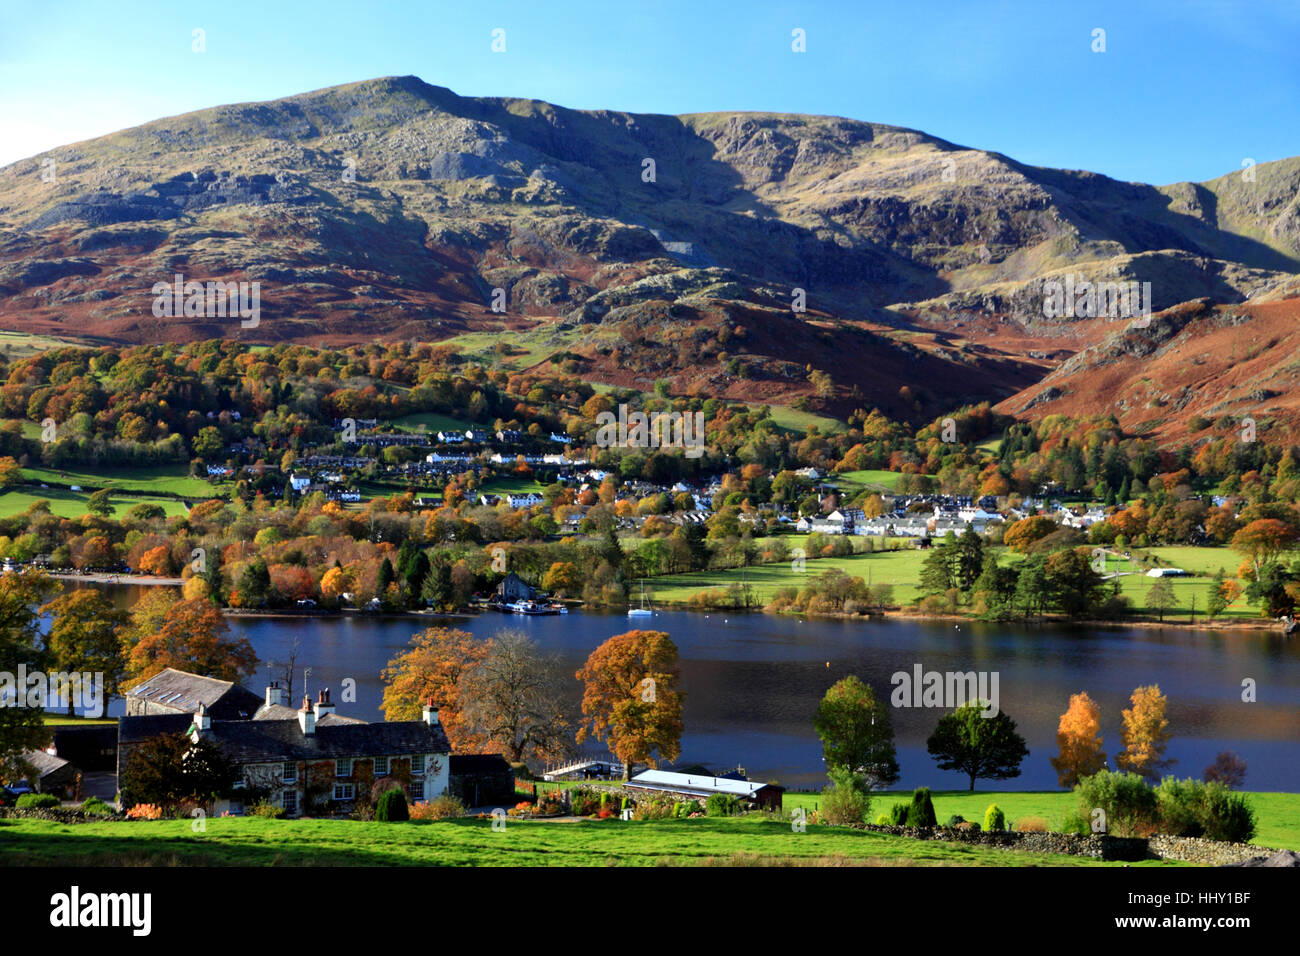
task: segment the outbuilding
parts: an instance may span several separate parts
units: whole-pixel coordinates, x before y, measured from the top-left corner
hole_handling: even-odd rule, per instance
[[[784,788],[776,784],[768,784],[734,778],[691,773],[678,773],[656,770],[647,770],[634,777],[625,784],[626,789],[666,793],[684,798],[705,799],[715,794],[725,794],[733,796],[752,806],[770,810],[781,811]]]

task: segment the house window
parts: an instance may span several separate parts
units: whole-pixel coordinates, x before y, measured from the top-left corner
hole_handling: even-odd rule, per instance
[[[287,815],[297,813],[298,807],[298,795],[296,790],[289,789],[283,791],[282,798],[282,805]]]
[[[354,799],[354,785],[350,784],[338,784],[336,783],[334,787],[334,800],[347,801]]]
[[[374,757],[374,775],[378,777],[387,775],[389,771],[389,757]]]
[[[409,784],[410,796],[413,801],[424,800],[425,790],[424,780],[414,780]]]
[[[426,766],[426,756],[422,754],[418,754],[411,757],[411,772],[414,774],[420,774],[425,772]]]
[[[351,759],[338,759],[336,762],[336,776],[341,777],[351,777],[353,770],[352,766],[353,762]]]
[[[285,762],[282,766],[282,781],[285,783],[292,783],[296,782],[298,777],[297,768],[297,764],[293,762]]]

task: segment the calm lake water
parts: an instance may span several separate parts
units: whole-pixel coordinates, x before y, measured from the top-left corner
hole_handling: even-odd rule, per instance
[[[1232,750],[1248,762],[1248,789],[1300,792],[1300,640],[1265,631],[1221,633],[1188,630],[1031,628],[951,622],[805,620],[758,614],[731,615],[664,610],[649,621],[616,614],[585,613],[529,618],[488,613],[470,620],[445,622],[485,638],[506,627],[519,627],[575,670],[604,639],[635,626],[667,631],[680,649],[685,706],[681,761],[720,769],[741,764],[754,779],[777,779],[789,787],[818,787],[825,781],[820,744],[811,726],[817,703],[833,681],[854,673],[887,699],[893,689],[891,675],[921,665],[925,671],[983,671],[999,673],[999,707],[1016,721],[1030,751],[1018,779],[977,784],[982,789],[1057,789],[1057,780],[1047,758],[1055,754],[1056,726],[1072,692],[1087,691],[1101,708],[1103,737],[1113,765],[1123,710],[1134,687],[1155,683],[1168,697],[1175,774],[1198,777],[1219,751]],[[342,679],[355,679],[358,700],[340,711],[380,720],[381,670],[430,621],[353,616],[313,619],[231,619],[232,630],[248,637],[262,661],[284,660],[295,637],[300,639],[297,694],[303,667],[311,666],[310,691],[331,687],[337,700]],[[924,744],[944,710],[932,708],[894,708],[892,713],[903,788],[965,789],[968,782],[962,774],[938,771]],[[1244,678],[1257,682],[1257,703],[1241,702]],[[246,684],[259,692],[267,682],[266,666]],[[115,589],[125,604],[134,599],[130,589]],[[122,712],[117,700],[109,713]]]

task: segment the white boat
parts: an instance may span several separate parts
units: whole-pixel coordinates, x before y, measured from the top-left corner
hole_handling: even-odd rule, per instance
[[[649,617],[653,616],[653,611],[646,606],[644,583],[642,580],[641,585],[641,606],[638,608],[631,608],[627,613],[628,618],[637,617]]]

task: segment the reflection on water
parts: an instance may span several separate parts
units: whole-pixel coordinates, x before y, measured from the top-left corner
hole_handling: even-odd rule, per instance
[[[1086,690],[1101,708],[1106,751],[1112,758],[1118,747],[1121,714],[1134,687],[1155,682],[1168,697],[1175,774],[1198,777],[1219,751],[1233,750],[1248,762],[1248,789],[1300,791],[1300,639],[1285,640],[1279,632],[1210,632],[1146,629],[1104,631],[975,624],[803,620],[773,616],[658,612],[652,620],[634,624],[667,631],[680,649],[685,703],[682,761],[720,768],[742,764],[754,779],[778,779],[788,786],[818,786],[825,780],[820,744],[810,725],[818,701],[832,682],[852,672],[887,698],[892,689],[891,674],[921,665],[927,671],[997,671],[1001,708],[1016,721],[1031,750],[1018,779],[978,783],[979,789],[1057,789],[1057,780],[1047,758],[1056,754],[1055,731],[1070,694]],[[356,679],[358,700],[342,711],[370,719],[380,719],[381,670],[427,622],[410,618],[231,618],[232,630],[248,637],[262,661],[284,660],[295,636],[300,639],[299,668],[311,667],[310,689],[339,686],[344,677]],[[576,670],[590,651],[609,636],[632,628],[623,615],[576,613],[564,616],[525,618],[490,614],[449,624],[486,637],[505,627],[520,627]],[[892,712],[903,787],[966,788],[964,775],[938,771],[924,744],[943,710],[899,707]],[[1257,703],[1241,702],[1242,679],[1257,681]],[[269,674],[266,665],[248,684],[259,692]]]

